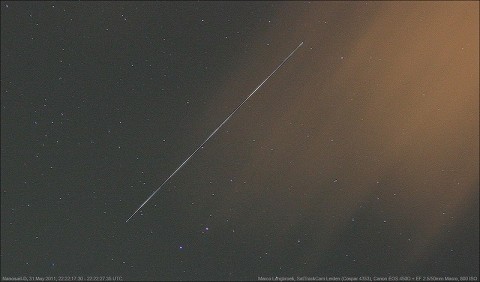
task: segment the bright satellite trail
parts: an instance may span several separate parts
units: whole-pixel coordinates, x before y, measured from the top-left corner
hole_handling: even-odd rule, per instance
[[[219,125],[198,147],[164,182],[142,203],[139,207],[126,221],[127,222],[154,196],[182,167],[194,156],[199,149],[203,147],[206,142],[233,116],[236,112],[257,90],[261,88],[264,83],[279,69],[283,66],[286,61],[303,45],[302,41],[287,57],[283,60],[271,74],[252,91],[242,103]]]

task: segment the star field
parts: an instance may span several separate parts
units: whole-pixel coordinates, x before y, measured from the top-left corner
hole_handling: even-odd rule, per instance
[[[260,277],[347,276],[479,276],[479,174],[479,29],[478,2],[273,2],[26,2],[2,1],[1,12],[1,277],[38,276],[120,276],[125,280],[256,280]],[[278,65],[301,42],[305,43],[289,60],[127,224],[125,220]]]

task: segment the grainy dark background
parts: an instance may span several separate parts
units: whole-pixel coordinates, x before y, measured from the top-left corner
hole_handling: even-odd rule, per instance
[[[479,2],[466,2],[13,2],[1,1],[1,277],[34,276],[121,276],[126,280],[255,280],[261,276],[384,276],[391,275],[478,276],[479,232]],[[124,221],[208,135],[302,40],[304,45],[193,158],[128,224]]]

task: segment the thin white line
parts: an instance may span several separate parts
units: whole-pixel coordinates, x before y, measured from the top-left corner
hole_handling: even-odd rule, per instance
[[[262,85],[290,58],[295,52],[299,48],[303,45],[302,41],[282,62],[261,84],[257,87],[253,91],[234,111],[218,126],[207,138],[178,168],[158,187],[140,206],[126,221],[127,222],[154,196],[182,167],[187,163],[200,148],[202,148],[205,143],[225,124],[235,113]]]

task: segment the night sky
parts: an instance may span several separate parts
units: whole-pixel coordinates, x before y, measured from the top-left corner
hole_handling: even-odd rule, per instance
[[[256,280],[260,277],[343,276],[479,276],[479,2],[17,2],[1,1],[1,277],[38,276],[120,276],[126,280]],[[303,40],[304,44],[206,144],[127,224],[125,220]]]

